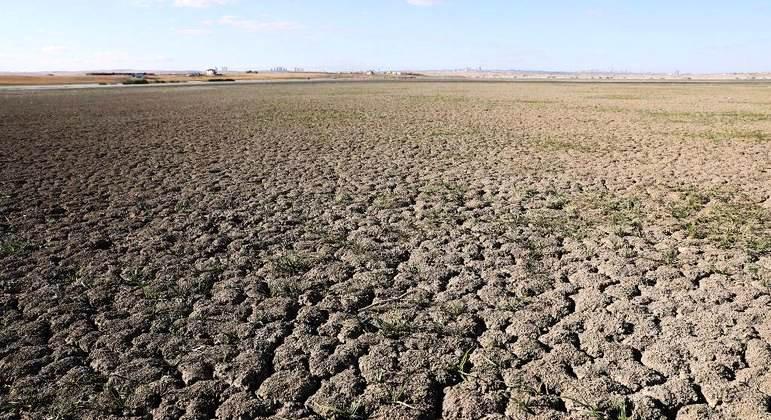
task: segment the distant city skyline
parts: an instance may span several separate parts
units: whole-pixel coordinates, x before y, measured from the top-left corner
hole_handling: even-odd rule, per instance
[[[347,0],[321,2],[302,0],[137,0],[85,1],[31,0],[6,4],[0,19],[0,72],[105,70],[114,69],[158,70],[188,70],[227,66],[233,70],[261,70],[279,67],[329,71],[477,69],[576,72],[592,70],[639,73],[719,73],[771,71],[771,4],[765,1],[749,0],[733,2],[684,0],[675,4],[661,0],[631,3],[617,0],[555,1],[551,2],[488,0],[372,0],[367,2]]]

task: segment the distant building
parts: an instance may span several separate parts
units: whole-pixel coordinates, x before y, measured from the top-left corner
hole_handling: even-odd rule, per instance
[[[205,71],[205,75],[208,76],[216,76],[220,74],[216,68],[213,69],[208,69]]]

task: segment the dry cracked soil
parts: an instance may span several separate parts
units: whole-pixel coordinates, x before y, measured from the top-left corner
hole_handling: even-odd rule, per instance
[[[241,419],[432,419],[696,419],[771,418],[771,120],[770,84],[394,83],[309,83],[0,93],[0,419],[214,418]]]

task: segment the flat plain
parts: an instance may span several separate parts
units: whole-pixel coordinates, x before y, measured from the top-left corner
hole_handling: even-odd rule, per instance
[[[0,93],[0,418],[259,418],[636,419],[770,418],[771,403],[771,84],[493,83],[361,83],[311,83]]]
[[[295,80],[325,79],[329,80],[342,79],[371,79],[364,73],[336,73],[314,72],[272,72],[250,73],[239,72],[213,76],[190,76],[186,73],[165,73],[148,75],[145,79],[148,84],[166,83],[206,82],[211,80],[256,81]],[[77,85],[119,85],[129,82],[138,82],[127,75],[91,75],[84,73],[29,74],[16,74],[0,73],[0,87]]]

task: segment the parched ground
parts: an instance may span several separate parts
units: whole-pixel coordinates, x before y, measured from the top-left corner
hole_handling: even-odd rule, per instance
[[[269,85],[0,93],[0,418],[384,418],[511,419],[532,418],[771,418],[771,84],[739,84],[305,83]]]

